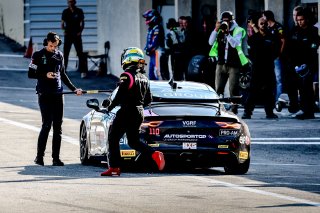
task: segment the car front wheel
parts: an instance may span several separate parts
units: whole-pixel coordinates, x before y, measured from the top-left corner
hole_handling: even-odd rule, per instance
[[[91,161],[88,154],[88,148],[87,137],[86,126],[84,125],[81,126],[80,137],[80,160],[82,165],[87,165],[91,164]]]

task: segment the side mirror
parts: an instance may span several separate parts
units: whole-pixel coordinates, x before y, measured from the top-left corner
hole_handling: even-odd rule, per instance
[[[88,99],[86,103],[87,107],[91,108],[97,111],[99,111],[100,110],[99,103],[98,99]]]

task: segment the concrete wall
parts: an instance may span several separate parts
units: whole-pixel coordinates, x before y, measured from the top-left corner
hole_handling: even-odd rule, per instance
[[[24,44],[23,37],[24,39],[24,1],[22,0],[1,0],[0,3],[0,33],[5,35],[10,38],[22,45]]]
[[[283,9],[284,4],[284,0],[266,0],[265,6],[265,10],[270,10],[274,13],[275,19],[278,22],[282,24],[284,24],[284,7]]]
[[[104,41],[110,41],[110,45],[108,67],[108,72],[118,77],[123,71],[120,64],[120,57],[123,50],[124,49],[131,46],[135,46],[143,49],[145,45],[147,29],[144,18],[142,16],[143,12],[152,7],[151,1],[141,0],[97,0],[98,38],[98,53],[104,53]]]

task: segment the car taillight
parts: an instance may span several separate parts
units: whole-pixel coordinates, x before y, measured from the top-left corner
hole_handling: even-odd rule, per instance
[[[221,127],[221,128],[226,129],[241,129],[241,124],[237,123],[229,122],[217,122],[215,123]]]

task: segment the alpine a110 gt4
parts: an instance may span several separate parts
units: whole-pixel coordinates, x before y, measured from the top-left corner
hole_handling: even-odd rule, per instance
[[[141,126],[140,135],[140,140],[157,150],[164,153],[166,161],[166,166],[172,164],[179,163],[192,165],[197,168],[224,167],[225,172],[229,174],[243,174],[247,173],[250,163],[250,135],[248,127],[241,119],[231,112],[227,111],[225,106],[236,103],[240,97],[220,98],[214,90],[209,86],[202,83],[183,81],[174,82],[160,81],[150,81],[150,87],[153,99],[150,105],[144,109],[144,121]],[[82,164],[88,164],[99,161],[108,161],[108,135],[119,106],[108,112],[105,108],[101,108],[98,99],[88,99],[87,106],[92,109],[88,114],[83,117],[80,127],[80,159]],[[124,163],[134,162],[138,158],[139,153],[128,146],[126,135],[124,135],[120,141],[120,152]],[[109,99],[112,101],[118,89],[116,88],[111,94]]]

